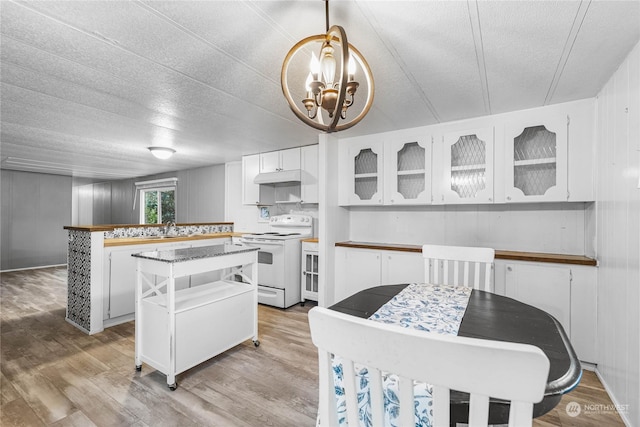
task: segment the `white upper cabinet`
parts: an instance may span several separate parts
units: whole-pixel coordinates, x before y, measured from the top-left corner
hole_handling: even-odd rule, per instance
[[[505,197],[507,203],[522,202],[553,201],[568,201],[567,184],[567,171],[568,167],[567,158],[569,120],[567,114],[548,114],[532,112],[528,117],[518,120],[510,121],[505,127],[505,155],[504,159]]]
[[[384,141],[384,204],[395,205],[430,204],[432,199],[431,190],[432,143],[430,136],[399,133],[389,135]]]
[[[344,145],[340,170],[344,178],[340,187],[340,205],[383,205],[383,147],[382,140],[377,137],[366,137],[349,139]]]
[[[442,183],[438,186],[441,193],[439,202],[447,204],[479,203],[493,203],[494,197],[494,127],[487,127],[471,130],[465,130],[446,133],[442,138],[442,152],[443,163]]]
[[[295,148],[270,152],[260,154],[260,173],[266,173],[300,169],[301,159],[300,160],[301,151],[299,147]]]
[[[431,203],[432,179],[432,143],[430,134],[413,130],[405,130],[369,136],[349,138],[340,140],[340,178],[341,182],[339,198],[341,205],[422,205]]]
[[[594,121],[595,99],[572,102],[443,124],[344,139],[340,140],[340,205],[381,205],[472,204],[589,201],[594,201]]]
[[[243,156],[242,159],[242,177],[243,175],[242,196],[243,204],[248,205],[255,205],[260,204],[260,186],[254,183],[254,179],[258,175],[260,168],[260,155],[256,154],[257,155]]]

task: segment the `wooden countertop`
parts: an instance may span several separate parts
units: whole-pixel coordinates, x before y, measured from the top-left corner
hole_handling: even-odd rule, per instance
[[[495,250],[495,258],[499,259],[523,261],[551,263],[570,264],[592,266],[597,266],[597,260],[581,255],[576,255],[556,254],[532,252],[513,251]],[[347,247],[367,249],[384,250],[421,253],[422,249],[421,245],[398,244],[380,243],[347,241],[343,242],[337,242],[334,246],[341,247]]]
[[[116,228],[129,228],[152,227],[164,227],[166,224],[106,224],[104,225],[97,225],[75,226],[64,226],[63,228],[67,230],[84,231],[93,232],[108,231],[112,231]],[[209,225],[233,225],[233,222],[203,222],[199,223],[179,223],[175,226],[186,226]]]
[[[166,243],[187,241],[208,239],[225,238],[234,237],[241,234],[237,233],[211,233],[209,234],[201,234],[190,236],[185,236],[165,238],[160,238],[151,236],[143,237],[115,238],[104,240],[104,247],[108,247],[132,245],[151,244]]]
[[[302,242],[314,243],[318,243],[318,238],[306,238],[308,239],[303,239]]]

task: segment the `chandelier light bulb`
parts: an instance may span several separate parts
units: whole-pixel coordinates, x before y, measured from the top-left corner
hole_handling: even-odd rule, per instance
[[[349,56],[348,65],[348,79],[349,81],[353,81],[355,77],[356,68],[356,64],[354,59],[352,55]]]
[[[307,77],[306,81],[305,82],[305,86],[307,93],[307,97],[310,98],[311,98],[311,84],[314,79],[312,73],[310,72]]]
[[[315,52],[312,52],[312,56],[310,62],[310,69],[312,76],[312,80],[319,80],[320,67],[320,63],[317,56],[316,56]]]
[[[336,68],[336,61],[333,55],[334,49],[328,42],[322,49],[321,54],[322,56],[321,63],[324,79],[326,87],[331,88],[334,83]]]

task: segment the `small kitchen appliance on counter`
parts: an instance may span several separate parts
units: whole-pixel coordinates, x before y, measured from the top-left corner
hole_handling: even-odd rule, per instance
[[[289,213],[270,217],[268,232],[243,235],[240,241],[242,245],[260,248],[258,252],[258,302],[264,304],[282,308],[287,308],[301,301],[300,277],[301,273],[301,240],[313,236],[313,219],[310,215]]]

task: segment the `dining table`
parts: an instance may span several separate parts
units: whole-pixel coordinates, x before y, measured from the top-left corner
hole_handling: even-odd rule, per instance
[[[542,310],[508,297],[489,292],[472,289],[456,335],[460,336],[499,341],[530,344],[540,348],[551,362],[543,400],[533,406],[533,416],[538,417],[550,411],[560,402],[562,395],[574,389],[580,381],[582,374],[580,362],[562,326],[554,317]],[[391,284],[368,288],[350,296],[328,308],[362,318],[370,318],[410,284]],[[468,422],[469,400],[468,394],[451,390],[450,421],[452,425]],[[490,398],[489,417],[489,424],[507,424],[509,416],[509,402]]]

